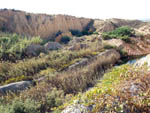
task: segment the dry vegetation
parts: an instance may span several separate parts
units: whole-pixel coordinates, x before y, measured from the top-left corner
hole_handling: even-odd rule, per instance
[[[51,83],[51,84],[59,89],[63,89],[65,93],[76,93],[82,91],[84,91],[86,88],[91,87],[95,84],[95,80],[99,79],[105,72],[108,69],[120,58],[115,54],[104,57],[106,56],[100,56],[95,59],[87,64],[87,66],[74,69],[75,70],[69,70],[66,72],[64,72],[53,77],[52,77],[47,81]]]
[[[67,47],[63,50],[51,51],[46,54],[40,55],[36,57],[28,58],[28,57],[17,60],[15,58],[15,62],[7,61],[0,61],[0,84],[6,84],[18,81],[25,80],[31,80],[36,81],[39,77],[44,77],[44,80],[36,83],[37,86],[31,87],[27,90],[15,94],[10,92],[6,95],[1,95],[0,100],[0,113],[47,113],[54,112],[58,113],[70,105],[75,105],[74,101],[78,100],[78,103],[87,106],[94,106],[91,112],[95,113],[102,112],[115,112],[119,113],[124,112],[139,113],[146,112],[146,113],[150,112],[150,82],[149,78],[150,73],[148,72],[147,67],[140,68],[136,68],[132,66],[127,65],[123,65],[110,69],[118,59],[119,60],[120,56],[115,47],[108,47],[101,45],[101,41],[97,42],[96,38],[93,42],[88,39],[85,41],[88,45],[86,49],[72,50],[72,51],[67,49],[68,45],[64,46]],[[89,61],[84,65],[69,70],[68,67],[73,64],[81,60],[86,57]],[[109,51],[113,51],[112,54],[107,53],[106,49],[109,49]],[[98,54],[104,52],[105,50],[106,54],[102,56]],[[15,45],[11,44],[10,48]]]
[[[89,57],[94,56],[96,52],[104,51],[100,48],[90,49],[83,49],[79,51],[74,52],[72,51],[57,51],[51,52],[47,55],[41,56],[43,57],[37,57],[29,59],[20,60],[15,63],[7,62],[1,62],[0,65],[0,80],[3,81],[1,84],[5,83],[6,80],[6,83],[11,83],[9,82],[17,81],[18,78],[20,81],[22,77],[22,80],[32,79],[37,76],[35,75],[38,74],[40,74],[41,71],[46,69],[49,68],[53,69],[57,71],[60,71],[67,67],[73,63],[74,63],[84,57]],[[16,80],[14,79],[15,77],[16,79]],[[41,75],[37,75],[39,76]]]
[[[109,57],[105,59],[104,57],[99,58],[99,57],[93,61],[93,62],[88,65],[84,67],[81,67],[76,70],[70,70],[57,75],[48,77],[49,78],[36,86],[28,90],[21,93],[17,98],[19,98],[23,101],[25,101],[27,99],[33,100],[34,101],[40,103],[40,112],[44,113],[47,111],[51,111],[51,108],[56,107],[62,104],[67,98],[67,94],[77,94],[78,92],[86,90],[89,87],[93,86],[96,82],[96,80],[100,78],[105,71],[106,70],[114,64],[114,63],[118,58],[118,56],[112,55],[109,56]],[[10,99],[15,98],[16,98],[16,95],[13,95],[13,96],[9,94],[8,96],[4,97],[5,101],[11,102],[12,100]]]

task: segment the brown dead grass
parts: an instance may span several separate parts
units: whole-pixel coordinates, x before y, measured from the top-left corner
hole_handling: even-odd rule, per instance
[[[64,72],[61,74],[59,74],[49,79],[48,82],[52,84],[53,86],[64,90],[65,93],[76,93],[82,91],[83,91],[89,87],[92,87],[95,83],[95,81],[103,75],[107,69],[109,69],[118,59],[118,55],[114,54],[109,54],[109,52],[103,56],[101,56],[92,61],[89,62],[87,66],[79,68],[75,70],[71,70],[66,72]]]

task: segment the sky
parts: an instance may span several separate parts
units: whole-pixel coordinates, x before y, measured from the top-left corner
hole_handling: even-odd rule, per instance
[[[34,13],[56,14],[60,14],[71,15],[79,17],[84,17],[88,18],[101,19],[115,18],[132,19],[149,19],[150,17],[150,0],[1,0],[0,3],[0,9],[6,8],[9,9],[23,10],[24,11]]]

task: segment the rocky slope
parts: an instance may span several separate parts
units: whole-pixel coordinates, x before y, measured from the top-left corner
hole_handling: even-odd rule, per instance
[[[150,37],[147,37],[143,38],[137,37],[135,38],[131,37],[131,42],[129,43],[127,43],[119,39],[113,39],[104,41],[104,43],[108,45],[117,47],[119,49],[124,51],[128,56],[132,57],[136,57],[145,55],[150,54],[150,50],[149,52],[150,49],[149,42],[150,44],[149,39]]]
[[[96,29],[97,32],[106,32],[111,31],[118,27],[125,26],[130,26],[130,27],[138,29],[143,26],[147,24],[148,23],[137,20],[127,20],[123,19],[111,18],[113,19],[99,20],[94,20],[94,24],[93,25]]]

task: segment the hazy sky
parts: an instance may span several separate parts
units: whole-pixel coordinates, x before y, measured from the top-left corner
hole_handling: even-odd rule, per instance
[[[141,19],[150,18],[150,0],[1,0],[0,3],[0,8],[5,8],[12,9],[23,10],[29,12],[38,13],[57,14],[66,14],[81,17],[98,18],[102,19],[109,18],[116,18],[135,19]]]

